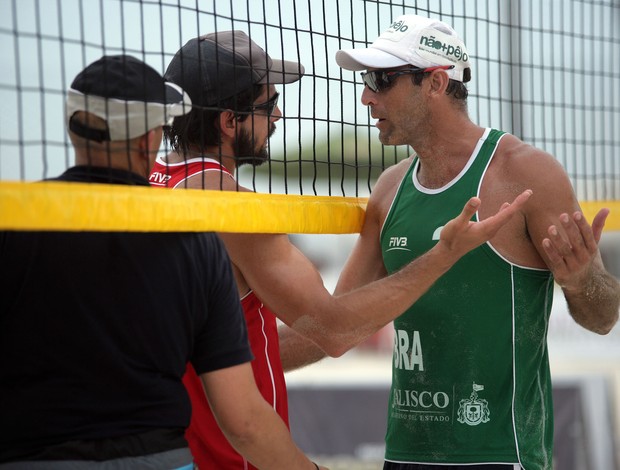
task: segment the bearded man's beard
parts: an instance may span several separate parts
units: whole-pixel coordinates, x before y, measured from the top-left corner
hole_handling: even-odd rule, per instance
[[[252,134],[241,128],[237,135],[234,147],[235,155],[238,167],[244,165],[248,164],[253,166],[257,166],[261,165],[268,160],[270,155],[267,143],[269,139],[274,133],[276,129],[275,124],[272,124],[270,131],[267,138],[259,148],[256,148],[255,142]]]

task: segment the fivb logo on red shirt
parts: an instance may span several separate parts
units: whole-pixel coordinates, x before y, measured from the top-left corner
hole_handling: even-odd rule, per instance
[[[166,186],[166,183],[171,179],[171,175],[159,172],[154,172],[150,175],[149,180],[149,181],[152,185],[159,186]]]

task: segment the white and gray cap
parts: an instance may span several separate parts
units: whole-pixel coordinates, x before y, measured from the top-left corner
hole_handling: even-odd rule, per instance
[[[178,85],[168,82],[154,69],[139,59],[126,55],[102,57],[88,66],[77,75],[67,93],[66,106],[66,118],[69,129],[74,133],[87,139],[100,142],[126,140],[140,136],[157,127],[170,124],[173,118],[188,113],[191,109],[191,99]],[[107,129],[103,130],[91,128],[72,118],[78,110],[88,112],[106,121]]]
[[[468,82],[471,78],[471,68],[467,51],[463,42],[449,25],[441,21],[416,15],[401,15],[367,48],[341,50],[336,53],[336,62],[342,68],[355,71],[372,68],[385,69],[409,65],[424,68],[428,68],[440,66],[453,66],[445,71],[450,78],[462,82]]]

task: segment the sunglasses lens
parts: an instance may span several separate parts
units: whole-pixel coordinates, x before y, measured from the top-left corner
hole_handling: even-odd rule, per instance
[[[389,86],[389,82],[388,77],[386,73],[382,71],[370,71],[372,72],[361,73],[362,78],[365,85],[369,87],[372,91],[376,93],[383,90]]]
[[[268,114],[273,114],[278,104],[278,102],[279,94],[276,93],[272,99],[272,100],[269,101]]]
[[[252,106],[249,108],[252,112],[261,111],[265,112],[266,114],[270,115],[274,113],[277,107],[279,95],[277,92],[271,99],[266,102]]]

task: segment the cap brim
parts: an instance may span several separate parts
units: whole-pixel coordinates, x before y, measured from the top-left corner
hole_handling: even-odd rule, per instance
[[[66,106],[66,118],[71,131],[88,139],[92,139],[92,132],[83,125],[81,129],[71,128],[71,121],[75,113],[79,111],[84,111],[94,115],[106,121],[108,128],[107,138],[103,139],[113,141],[128,140],[145,134],[150,130],[159,126],[170,125],[174,117],[183,115],[191,111],[191,99],[180,87],[167,81],[164,97],[153,101],[130,101],[114,98],[106,98],[95,95],[86,95],[77,90],[69,89],[67,93]]]
[[[192,101],[188,94],[179,86],[171,82],[165,82],[166,87],[165,94],[167,114],[172,117],[184,115],[190,111],[192,106]]]
[[[266,75],[257,83],[262,84],[285,84],[297,81],[302,77],[305,72],[304,66],[299,63],[291,61],[272,59],[272,64],[270,69]]]
[[[341,50],[336,53],[336,61],[339,66],[345,69],[355,71],[363,70],[371,68],[375,68],[379,69],[403,66],[409,63],[391,54],[387,53],[375,48],[367,48],[365,49],[357,49]]]

